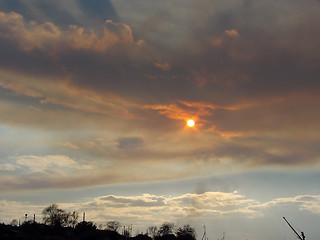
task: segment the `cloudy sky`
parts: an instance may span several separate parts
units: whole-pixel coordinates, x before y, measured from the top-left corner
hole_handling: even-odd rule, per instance
[[[132,224],[134,233],[144,230],[149,226],[169,221],[181,226],[187,223],[195,227],[200,240],[206,224],[209,240],[222,238],[224,231],[227,239],[295,239],[294,234],[282,219],[283,215],[300,231],[304,231],[307,239],[318,239],[320,216],[320,67],[320,2],[316,0],[160,0],[69,0],[43,1],[1,0],[0,5],[0,222],[8,223],[13,219],[23,219],[25,212],[41,221],[41,210],[53,202],[69,211],[86,212],[87,219],[101,224],[114,219],[125,225]],[[189,118],[195,121],[195,127],[188,127],[186,123]]]

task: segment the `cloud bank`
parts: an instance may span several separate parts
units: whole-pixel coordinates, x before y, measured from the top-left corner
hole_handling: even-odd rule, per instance
[[[319,153],[318,142],[320,113],[318,109],[319,94],[318,41],[318,26],[312,24],[319,18],[315,10],[319,3],[311,0],[308,6],[297,1],[291,4],[284,0],[276,3],[251,1],[199,1],[188,0],[183,6],[180,2],[164,1],[160,3],[140,0],[130,3],[123,1],[108,1],[114,12],[94,19],[95,25],[89,20],[85,25],[83,3],[73,1],[68,5],[61,1],[49,4],[55,10],[65,8],[63,21],[45,16],[46,8],[42,12],[34,1],[23,5],[23,9],[33,10],[33,18],[24,11],[1,11],[0,16],[0,112],[0,126],[8,137],[1,142],[0,166],[5,175],[1,176],[2,183],[12,189],[67,188],[94,185],[194,177],[216,173],[240,172],[249,169],[278,168],[319,168]],[[186,128],[186,121],[191,117],[197,122],[193,129]],[[66,174],[62,162],[66,163],[71,170]],[[51,176],[44,181],[43,170]],[[32,157],[34,165],[24,157]],[[60,180],[53,173],[65,176]],[[38,169],[37,177],[31,175]],[[48,158],[54,157],[55,164]],[[89,172],[84,166],[90,166]]]

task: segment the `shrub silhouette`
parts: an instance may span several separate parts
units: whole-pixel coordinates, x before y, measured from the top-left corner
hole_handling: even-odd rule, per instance
[[[178,240],[196,240],[196,236],[195,229],[193,228],[189,225],[185,225],[181,228],[178,228],[176,231],[176,235]]]
[[[83,221],[83,222],[78,223],[75,228],[77,233],[81,233],[91,231],[95,231],[97,229],[96,225],[92,222]]]

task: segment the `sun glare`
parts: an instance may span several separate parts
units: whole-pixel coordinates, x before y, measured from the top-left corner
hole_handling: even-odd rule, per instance
[[[194,127],[195,123],[194,120],[191,119],[187,121],[187,126],[190,127]]]

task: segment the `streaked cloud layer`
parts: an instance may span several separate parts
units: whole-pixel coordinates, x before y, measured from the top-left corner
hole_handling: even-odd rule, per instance
[[[70,190],[109,185],[171,181],[268,170],[288,172],[299,170],[306,175],[310,169],[319,172],[319,138],[320,130],[319,89],[319,65],[320,51],[318,44],[320,37],[319,20],[320,2],[313,0],[307,2],[282,0],[278,1],[231,0],[225,1],[193,0],[179,1],[165,0],[160,2],[147,0],[90,2],[81,0],[63,1],[4,1],[0,5],[0,190],[8,194],[24,191]],[[143,207],[161,207],[172,210],[167,203],[174,202],[174,206],[186,207],[183,201],[147,193],[134,200],[116,194],[95,199],[94,204],[106,202],[113,205],[130,206],[146,203]],[[258,203],[255,197],[246,198],[235,193],[221,192],[223,196],[233,197],[237,207],[243,201],[252,217],[261,216],[254,210],[285,198],[273,198]],[[315,197],[310,205],[300,204],[298,208],[317,213],[319,198]],[[300,195],[288,190],[287,197],[297,202]],[[195,128],[187,128],[187,119],[195,119]],[[308,192],[309,196],[318,196],[319,192]],[[186,198],[193,192],[185,192],[182,198]],[[201,195],[200,203],[208,197]],[[316,183],[309,183],[315,189]],[[272,195],[272,189],[265,189]]]
[[[246,229],[253,225],[255,221],[259,221],[272,213],[279,212],[283,213],[287,211],[286,209],[295,207],[300,211],[306,213],[319,214],[319,195],[302,195],[289,198],[280,198],[274,199],[268,202],[260,202],[256,200],[247,198],[235,192],[231,193],[215,192],[207,192],[200,194],[186,194],[173,197],[145,194],[138,196],[122,196],[108,195],[99,197],[87,202],[71,204],[60,204],[60,206],[69,211],[85,211],[87,216],[92,219],[103,225],[108,220],[122,220],[123,225],[129,225],[134,221],[133,229],[146,229],[151,225],[160,225],[166,221],[175,222],[178,226],[189,222],[197,226],[202,223],[204,217],[207,221],[214,222],[221,222],[215,226],[220,227],[224,225],[224,230],[227,231],[229,238],[237,238],[233,231],[239,227]],[[36,206],[17,202],[1,201],[1,214],[12,218],[18,217],[20,213],[27,210],[36,213],[39,219],[41,211],[45,206]],[[261,226],[250,233],[244,234],[240,236],[249,236],[253,233],[260,238],[264,234],[268,234],[268,229],[273,228],[278,228],[281,219],[276,219],[267,227]],[[219,233],[218,229],[213,230],[212,232]],[[309,235],[311,238],[316,236]],[[12,206],[15,208],[12,212]],[[21,218],[25,217],[21,214]]]

